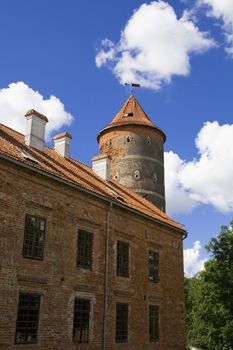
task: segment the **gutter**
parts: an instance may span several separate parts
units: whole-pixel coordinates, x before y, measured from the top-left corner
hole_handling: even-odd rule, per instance
[[[11,162],[17,165],[32,171],[40,175],[45,176],[60,183],[68,186],[72,188],[77,189],[81,191],[104,201],[112,205],[122,208],[142,217],[143,217],[156,223],[174,230],[182,234],[184,240],[187,237],[188,233],[178,228],[151,217],[135,209],[129,207],[125,205],[107,198],[104,196],[91,191],[80,186],[72,183],[66,180],[64,180],[56,176],[39,169],[36,168],[23,163],[20,161],[4,155],[0,153],[0,158]]]
[[[110,211],[112,207],[112,201],[111,203],[110,201],[109,206],[106,210],[106,220],[105,241],[105,261],[104,282],[104,306],[103,317],[102,338],[102,350],[106,350],[106,346],[107,340],[106,336],[107,334],[107,325],[108,305],[108,281],[109,261],[109,242],[110,222]]]

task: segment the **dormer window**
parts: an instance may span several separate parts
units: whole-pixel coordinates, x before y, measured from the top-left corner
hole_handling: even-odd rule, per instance
[[[125,117],[133,117],[134,115],[134,113],[132,112],[128,113],[126,113],[122,116]]]

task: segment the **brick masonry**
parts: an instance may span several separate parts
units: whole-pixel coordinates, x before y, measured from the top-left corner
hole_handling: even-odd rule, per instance
[[[108,128],[99,135],[99,142],[100,154],[107,154],[110,158],[110,178],[120,182],[124,186],[137,193],[145,197],[160,209],[165,211],[164,167],[164,154],[163,150],[164,138],[160,131],[155,128],[139,125],[122,125]],[[137,179],[134,172],[138,172],[139,177]]]
[[[93,196],[60,183],[45,176],[39,175],[2,159],[0,165],[0,311],[0,350],[68,350],[79,349],[98,350],[102,349],[102,330],[103,318],[106,216],[106,211],[110,209],[109,269],[108,282],[109,282],[107,324],[107,349],[148,350],[156,349],[165,350],[185,350],[183,270],[183,256],[182,237],[171,228],[164,226],[124,209],[114,206],[110,208],[106,202]],[[42,294],[38,334],[38,343],[33,345],[14,345],[16,317],[19,292],[36,292]],[[46,218],[46,231],[43,261],[22,258],[25,217],[26,213]],[[76,344],[72,342],[74,296],[84,296],[91,299],[90,344]],[[93,266],[92,271],[84,270],[76,267],[77,232],[80,227],[94,233]],[[129,302],[129,338],[127,343],[115,344],[115,302]],[[130,243],[130,278],[116,277],[116,242],[119,239]],[[149,304],[160,305],[160,342],[149,344],[148,316]],[[160,282],[155,284],[148,280],[148,249],[158,251],[160,255]]]

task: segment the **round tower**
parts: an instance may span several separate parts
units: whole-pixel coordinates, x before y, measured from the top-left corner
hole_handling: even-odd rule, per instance
[[[110,159],[110,179],[118,182],[127,188],[137,193],[150,201],[161,210],[165,211],[164,167],[164,156],[163,147],[166,137],[162,130],[155,126],[146,114],[134,96],[130,96],[110,124],[101,130],[97,138],[99,144],[100,154],[107,154]]]

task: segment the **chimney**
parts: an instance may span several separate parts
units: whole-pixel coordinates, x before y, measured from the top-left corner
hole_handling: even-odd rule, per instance
[[[41,114],[35,110],[31,109],[25,114],[26,120],[27,118],[26,128],[25,143],[30,147],[32,147],[43,152],[45,144],[44,140],[45,136],[45,128],[46,124],[48,121],[47,117]]]
[[[110,159],[107,154],[103,154],[101,155],[95,156],[92,160],[92,168],[103,180],[108,181],[110,178]]]
[[[69,133],[65,132],[63,132],[53,137],[54,143],[54,149],[62,156],[66,158],[69,158],[70,154],[70,142],[72,138],[72,137]]]

